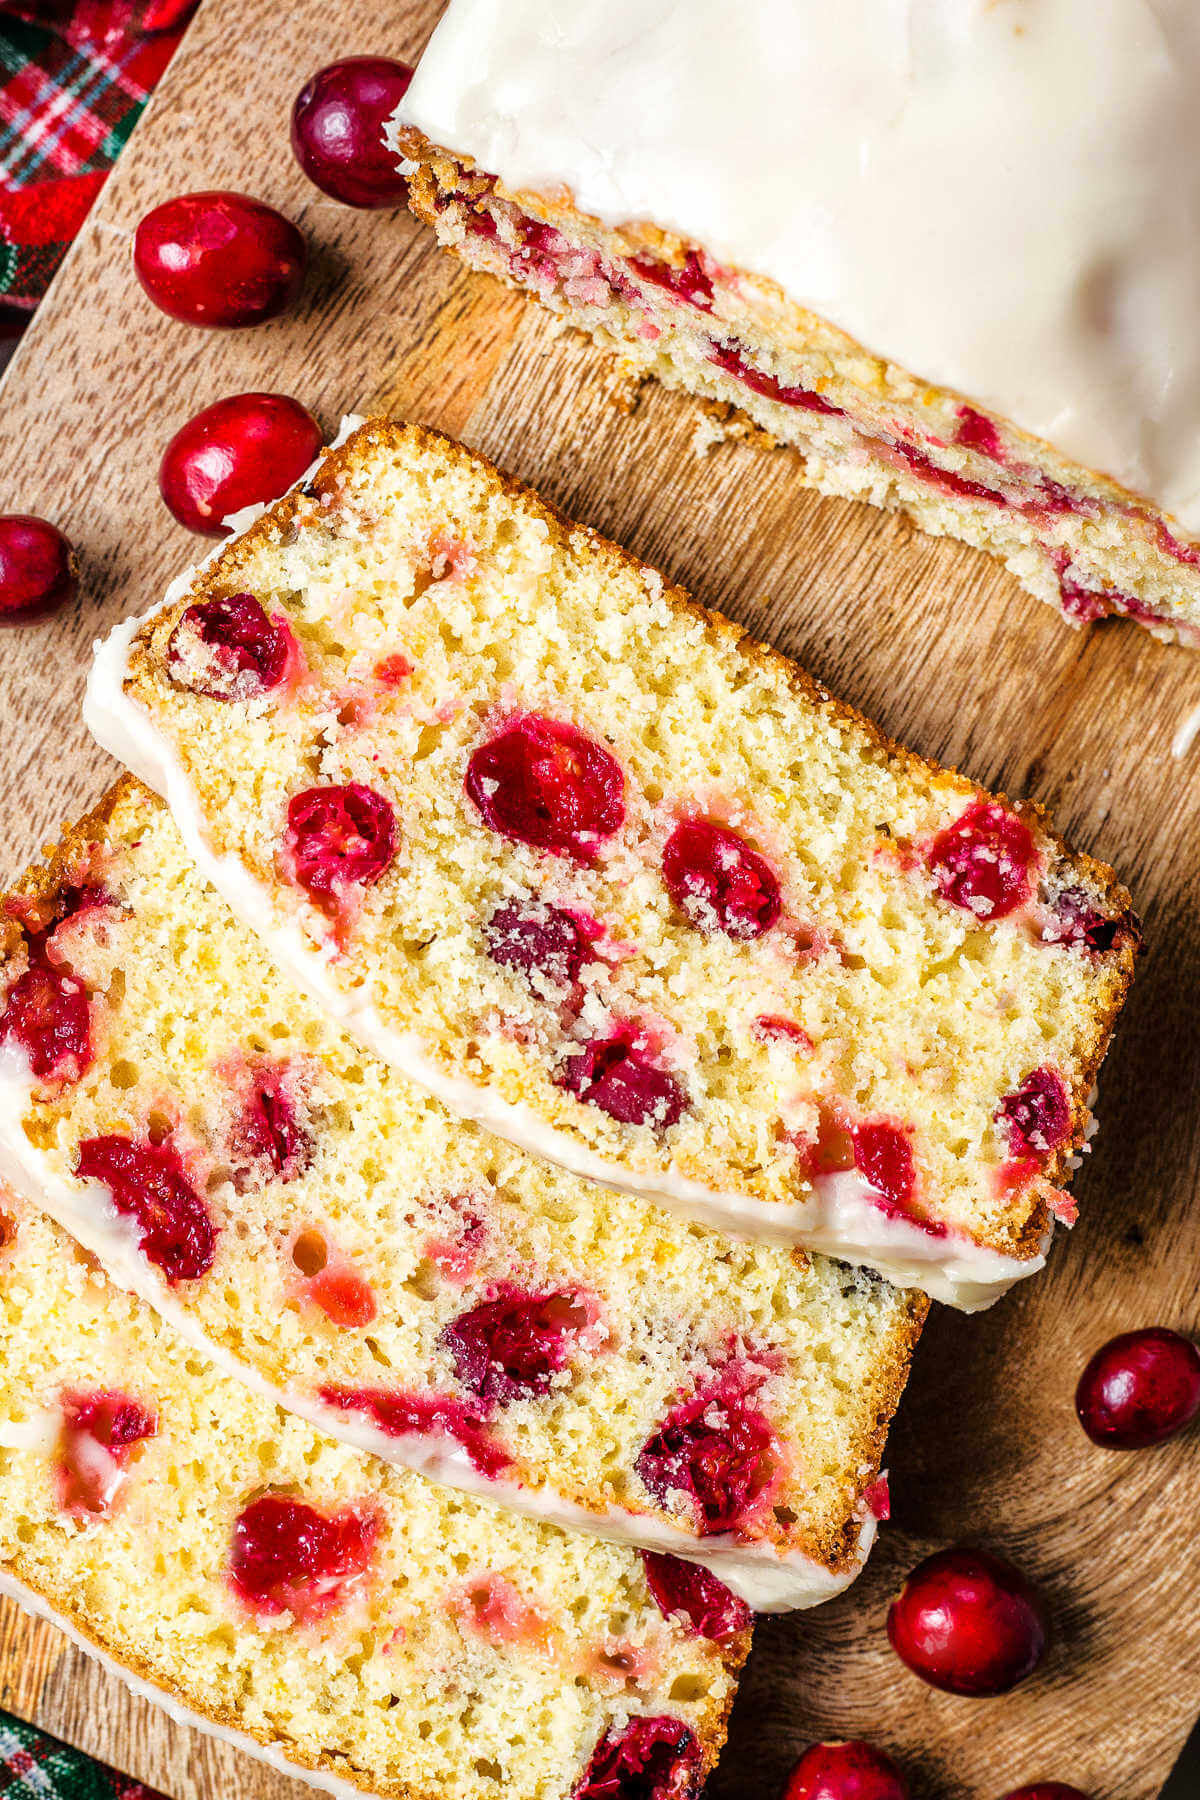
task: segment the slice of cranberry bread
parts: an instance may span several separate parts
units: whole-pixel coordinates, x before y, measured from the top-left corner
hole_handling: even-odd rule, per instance
[[[53,1620],[171,1711],[337,1793],[454,1800],[609,1800],[620,1794],[695,1795],[716,1759],[750,1634],[746,1612],[707,1575],[521,1517],[354,1453],[216,1371],[137,1298],[120,1290],[51,1222],[5,1197],[0,1265],[0,1587]]]
[[[703,1561],[760,1609],[816,1604],[858,1573],[874,1533],[882,1447],[927,1303],[859,1270],[774,1246],[731,1242],[632,1197],[607,1193],[457,1119],[340,1033],[266,963],[259,944],[194,870],[166,807],[128,779],[4,905],[8,942],[0,973],[0,1164],[10,1179],[221,1365],[345,1440],[536,1515]]]
[[[1200,641],[1200,357],[1193,317],[1200,270],[1200,132],[1194,102],[1200,53],[1194,1],[1116,0],[1098,21],[1092,0],[1044,0],[1017,24],[1011,7],[793,1],[735,20],[726,0],[622,0],[451,0],[389,130],[417,213],[455,256],[520,288],[618,354],[629,370],[726,406],[801,454],[805,482],[822,491],[906,511],[922,528],[987,549],[1076,626],[1116,612],[1193,646]]]
[[[963,1306],[978,1306],[1041,1265],[1053,1215],[1072,1216],[1059,1187],[1089,1129],[1088,1097],[1132,970],[1136,931],[1111,871],[1064,848],[1032,805],[1015,807],[896,747],[789,663],[461,448],[423,429],[377,420],[352,433],[303,491],[287,496],[148,617],[119,628],[96,657],[86,706],[96,736],[167,797],[192,856],[268,951],[368,1046],[458,1111],[578,1173],[649,1196],[716,1225],[844,1256]]]

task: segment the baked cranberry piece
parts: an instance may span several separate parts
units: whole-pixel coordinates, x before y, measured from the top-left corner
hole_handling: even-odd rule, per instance
[[[69,540],[51,522],[30,514],[0,515],[0,625],[23,625],[46,617],[71,601],[78,590],[78,562]]]
[[[357,1271],[348,1257],[331,1247],[324,1233],[315,1227],[298,1232],[291,1249],[291,1260],[302,1279],[303,1293],[341,1329],[361,1329],[373,1322],[379,1312],[372,1287]]]
[[[841,416],[845,410],[826,400],[819,392],[799,386],[787,386],[767,372],[754,367],[743,352],[745,347],[735,340],[711,346],[707,353],[710,360],[756,393],[780,404],[825,415]]]
[[[398,842],[394,809],[385,797],[361,783],[307,789],[289,801],[284,845],[296,881],[322,906],[336,901],[343,889],[375,885],[392,862]]]
[[[459,1381],[483,1401],[502,1405],[549,1390],[554,1374],[567,1367],[575,1339],[589,1322],[588,1310],[578,1296],[568,1290],[534,1294],[504,1283],[495,1298],[477,1305],[446,1324],[438,1341],[449,1354]]]
[[[300,478],[317,457],[324,440],[318,423],[301,404],[288,396],[255,392],[228,397],[212,404],[184,424],[167,445],[160,465],[159,484],[162,499],[178,522],[187,529],[213,538],[228,535],[225,519],[246,507],[273,502]]]
[[[633,1717],[622,1729],[610,1729],[597,1745],[582,1779],[573,1791],[572,1800],[689,1800],[697,1793],[704,1758],[698,1739],[684,1722],[666,1715]]]
[[[1034,1783],[1012,1791],[1003,1800],[1089,1800],[1088,1796],[1075,1786],[1055,1781]]]
[[[269,618],[259,601],[249,593],[240,593],[192,605],[184,611],[169,639],[166,656],[167,670],[174,684],[206,697],[227,702],[248,701],[276,687],[283,680],[288,660],[288,641],[285,632]]]
[[[1128,917],[1110,918],[1101,914],[1081,888],[1065,889],[1058,894],[1043,927],[1043,941],[1081,946],[1099,956],[1111,950],[1122,933],[1132,930]]]
[[[278,211],[249,196],[223,189],[180,195],[155,207],[141,219],[134,234],[133,261],[138,280],[152,302],[174,319],[193,325],[230,328],[250,326],[275,318],[293,304],[302,291],[308,247],[298,228]]]
[[[778,1442],[765,1415],[742,1395],[728,1393],[713,1387],[674,1407],[640,1452],[634,1467],[648,1490],[667,1511],[679,1509],[681,1495],[698,1536],[739,1529],[774,1479],[780,1462]]]
[[[77,1081],[92,1063],[94,1057],[89,996],[83,983],[67,970],[54,966],[33,946],[28,968],[9,988],[0,1018],[0,1039],[18,1045],[26,1053],[33,1076],[39,1080]]]
[[[604,747],[572,725],[529,713],[517,719],[471,754],[464,788],[488,826],[508,838],[582,862],[591,861],[600,842],[617,832],[624,819],[624,777],[617,761]]]
[[[943,1224],[922,1214],[916,1203],[916,1168],[910,1136],[903,1128],[882,1120],[868,1120],[850,1127],[848,1133],[852,1149],[853,1163],[878,1196],[880,1209],[887,1218],[907,1218],[932,1237],[946,1236],[947,1228]],[[835,1132],[830,1144],[837,1142]]]
[[[496,1479],[512,1466],[512,1458],[489,1434],[483,1420],[457,1399],[434,1395],[417,1395],[383,1388],[326,1386],[319,1391],[322,1401],[342,1411],[361,1413],[387,1437],[424,1436],[448,1436],[461,1446],[479,1472]]]
[[[531,897],[528,901],[511,901],[495,910],[484,929],[487,953],[494,962],[531,980],[539,976],[556,988],[569,988],[578,981],[583,967],[590,957],[590,939],[574,915]]]
[[[701,818],[681,821],[665,844],[662,862],[663,879],[672,899],[695,928],[705,933],[721,932],[735,939],[750,940],[762,936],[779,918],[782,906],[779,882],[767,861],[734,830]]]
[[[384,127],[408,89],[414,70],[404,62],[380,57],[351,57],[324,67],[305,84],[293,106],[291,133],[292,149],[303,171],[318,188],[344,204],[362,208],[391,208],[405,204],[408,184],[400,173],[397,158],[384,143]]]
[[[1005,1133],[1010,1150],[1014,1156],[1047,1156],[1070,1138],[1072,1123],[1071,1103],[1065,1083],[1057,1071],[1048,1065],[1033,1070],[1016,1091],[1004,1097],[997,1108],[996,1117]]]
[[[991,1696],[1007,1692],[1031,1674],[1043,1657],[1047,1640],[1046,1618],[1039,1596],[1020,1571],[1006,1561],[981,1550],[951,1547],[928,1557],[912,1571],[889,1610],[887,1628],[892,1647],[909,1668],[934,1687],[960,1695]]]
[[[1200,1351],[1191,1340],[1167,1328],[1147,1328],[1118,1335],[1107,1343],[1088,1362],[1078,1384],[1075,1401],[1077,1413],[1087,1435],[1100,1446],[1120,1450],[1140,1449],[1162,1443],[1189,1425],[1200,1412]]]
[[[949,902],[973,914],[982,923],[1005,917],[1029,899],[1033,891],[1032,872],[1036,857],[1033,835],[1022,820],[996,803],[982,799],[972,802],[958,820],[935,836],[928,854],[928,865],[938,892]]]
[[[341,1605],[362,1582],[368,1570],[379,1533],[378,1520],[367,1512],[350,1508],[328,1515],[304,1502],[282,1494],[267,1493],[251,1503],[239,1514],[233,1529],[230,1571],[231,1584],[242,1600],[258,1614],[271,1615],[286,1612],[306,1621],[318,1619]]]
[[[889,1756],[863,1740],[816,1743],[808,1747],[794,1765],[784,1790],[782,1800],[908,1800],[908,1789],[899,1769]]]
[[[566,1058],[556,1081],[583,1102],[599,1108],[621,1124],[648,1125],[659,1132],[674,1127],[687,1108],[687,1095],[675,1076],[656,1061],[642,1032],[632,1024],[620,1024],[608,1038],[594,1040]]]
[[[641,1554],[649,1590],[664,1617],[683,1615],[694,1634],[718,1643],[727,1644],[750,1627],[753,1617],[751,1609],[707,1568],[671,1555],[642,1550]]]
[[[997,426],[988,418],[968,406],[963,405],[958,408],[958,422],[954,441],[958,444],[1000,462],[1004,462],[1004,446]]]
[[[630,265],[640,276],[673,293],[705,312],[713,312],[714,289],[697,253],[689,250],[681,267],[652,258],[633,258]]]
[[[139,1143],[123,1135],[104,1135],[80,1141],[75,1172],[83,1179],[96,1179],[108,1187],[118,1214],[132,1219],[139,1229],[141,1252],[162,1270],[169,1284],[198,1279],[208,1272],[215,1258],[217,1230],[204,1199],[196,1192],[185,1171],[178,1153],[171,1144]]]
[[[157,1414],[122,1392],[110,1391],[72,1392],[63,1395],[61,1403],[62,1420],[55,1462],[55,1482],[59,1507],[75,1516],[101,1517],[109,1513],[123,1480],[134,1445],[157,1434]]]
[[[230,1133],[229,1149],[234,1185],[239,1193],[250,1192],[273,1179],[288,1181],[296,1179],[311,1165],[316,1142],[307,1118],[302,1118],[289,1082],[287,1065],[263,1063],[251,1068],[249,1089],[234,1119]]]

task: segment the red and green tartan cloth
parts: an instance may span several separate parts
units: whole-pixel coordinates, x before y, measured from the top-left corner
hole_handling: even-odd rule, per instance
[[[0,0],[0,315],[0,337],[14,335],[40,299],[178,43],[197,0]]]
[[[93,1760],[19,1720],[0,1711],[0,1795],[5,1800],[164,1800],[156,1791]]]

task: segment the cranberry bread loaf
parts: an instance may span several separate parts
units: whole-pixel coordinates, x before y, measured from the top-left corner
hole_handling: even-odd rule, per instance
[[[95,735],[168,799],[191,855],[272,956],[373,1050],[464,1115],[579,1174],[640,1193],[718,1226],[843,1256],[968,1308],[1040,1266],[1053,1216],[1072,1216],[1060,1185],[1089,1128],[1088,1097],[1131,972],[1136,931],[1112,872],[1065,849],[1032,806],[1012,807],[897,747],[791,665],[590,532],[570,524],[473,454],[423,429],[379,420],[355,430],[305,487],[277,504],[142,622],[130,621],[98,652],[86,708]]]
[[[1200,282],[1200,15],[1192,0],[1114,0],[1098,19],[1092,0],[1040,0],[1035,8],[880,0],[771,0],[736,20],[724,0],[569,0],[549,11],[536,0],[451,0],[389,131],[409,176],[412,207],[456,256],[527,291],[620,356],[631,370],[728,406],[800,453],[810,486],[906,512],[927,531],[955,536],[1001,557],[1021,583],[1078,625],[1117,612],[1191,645],[1200,641],[1200,348],[1193,321]]]
[[[762,1610],[817,1603],[858,1573],[874,1533],[883,1443],[926,1302],[854,1268],[773,1246],[731,1242],[632,1197],[611,1195],[456,1119],[429,1097],[359,1050],[267,965],[257,942],[193,869],[166,808],[128,779],[5,904],[8,941],[0,972],[0,1162],[9,1178],[224,1368],[349,1442],[548,1519],[698,1558]]]
[[[363,1458],[214,1370],[136,1298],[120,1290],[49,1220],[5,1199],[0,1287],[0,1587],[58,1624],[168,1710],[334,1792],[435,1800],[609,1800],[617,1793],[694,1796],[717,1755],[750,1634],[744,1611],[714,1580],[702,1595],[688,1566],[556,1530]]]

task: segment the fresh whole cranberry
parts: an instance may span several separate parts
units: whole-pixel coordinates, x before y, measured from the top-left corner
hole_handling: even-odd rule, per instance
[[[506,837],[583,863],[591,860],[600,841],[613,835],[624,821],[624,777],[614,757],[596,741],[567,723],[529,714],[515,720],[471,755],[465,782],[466,792],[490,827]]]
[[[246,592],[193,604],[181,616],[169,639],[166,656],[168,673],[175,684],[203,696],[227,702],[250,700],[280,684],[285,674],[288,657],[288,638],[280,626],[269,618],[258,600]]]
[[[268,1493],[251,1503],[239,1514],[233,1529],[230,1576],[235,1591],[257,1614],[289,1612],[304,1620],[319,1618],[339,1605],[366,1575],[379,1532],[376,1519],[350,1508],[332,1516],[289,1496]]]
[[[161,497],[177,521],[187,529],[212,538],[229,534],[223,520],[244,508],[271,503],[297,482],[318,455],[324,440],[317,422],[300,403],[286,396],[250,392],[218,401],[191,418],[168,443],[160,465],[159,482]]]
[[[742,1395],[724,1393],[719,1386],[705,1390],[674,1408],[640,1451],[635,1466],[648,1491],[666,1510],[677,1510],[682,1495],[699,1536],[738,1529],[777,1474],[779,1446],[767,1418]]]
[[[695,928],[706,933],[721,932],[735,939],[750,940],[762,936],[778,919],[783,908],[779,883],[769,864],[736,831],[701,818],[681,821],[664,847],[662,866],[664,881],[673,900]]]
[[[934,838],[927,861],[938,892],[949,902],[971,913],[982,923],[1005,917],[1029,899],[1033,890],[1031,872],[1037,855],[1032,834],[1023,821],[993,801],[975,800],[958,819]]]
[[[1090,1359],[1080,1379],[1075,1396],[1076,1412],[1087,1435],[1099,1446],[1119,1450],[1134,1450],[1162,1443],[1190,1424],[1200,1412],[1200,1351],[1190,1339],[1166,1328],[1147,1328],[1122,1334],[1109,1341]]]
[[[483,1420],[460,1400],[438,1395],[420,1395],[382,1388],[328,1386],[320,1390],[320,1399],[341,1411],[363,1414],[383,1435],[392,1438],[439,1435],[449,1437],[464,1449],[474,1466],[489,1478],[499,1478],[510,1467],[512,1459],[489,1434]]]
[[[108,1135],[80,1141],[75,1172],[83,1179],[96,1179],[108,1187],[118,1213],[133,1220],[140,1230],[139,1244],[144,1255],[162,1270],[169,1284],[198,1279],[207,1273],[215,1258],[217,1230],[206,1204],[190,1182],[178,1154],[170,1144],[139,1143],[126,1136]]]
[[[991,1696],[1005,1693],[1027,1678],[1042,1659],[1048,1638],[1044,1611],[1039,1595],[1018,1569],[1005,1560],[980,1550],[956,1546],[934,1554],[913,1569],[889,1610],[887,1626],[891,1646],[910,1669],[935,1688],[962,1695]]]
[[[687,1095],[675,1076],[656,1061],[635,1026],[621,1025],[607,1038],[593,1041],[568,1057],[557,1076],[558,1084],[585,1103],[595,1106],[621,1124],[649,1126],[663,1132],[676,1124],[687,1108]]]
[[[577,982],[590,953],[588,936],[572,914],[531,897],[528,902],[512,901],[496,909],[488,920],[484,936],[490,960],[527,978],[532,984],[538,975],[555,988],[569,988]]]
[[[22,625],[46,617],[71,601],[78,591],[78,568],[76,554],[66,537],[52,523],[33,514],[0,515],[0,625]]]
[[[360,783],[309,789],[292,798],[288,806],[285,851],[297,881],[320,905],[336,899],[340,891],[350,886],[373,886],[389,867],[395,854],[397,833],[394,810],[386,798]]]
[[[1005,1796],[1003,1800],[1089,1800],[1088,1796],[1075,1786],[1055,1781],[1029,1784],[1011,1792]]]
[[[707,1568],[671,1555],[642,1550],[642,1557],[648,1588],[664,1617],[683,1616],[694,1634],[721,1644],[728,1644],[752,1625],[753,1617],[750,1608]]]
[[[157,1433],[156,1413],[121,1392],[104,1391],[64,1393],[61,1404],[61,1428],[54,1467],[58,1504],[67,1512],[80,1517],[107,1516],[119,1490],[134,1446]]]
[[[0,1017],[0,1039],[18,1045],[26,1053],[33,1076],[39,1080],[78,1080],[94,1060],[90,1001],[84,984],[68,971],[52,964],[34,951],[27,969],[9,988]]]
[[[1053,1067],[1043,1066],[1034,1070],[1022,1083],[1018,1089],[1001,1100],[996,1115],[1005,1132],[1013,1156],[1046,1156],[1066,1142],[1071,1135],[1072,1117],[1070,1098],[1064,1080]]]
[[[633,1717],[622,1729],[610,1729],[596,1746],[584,1775],[573,1791],[572,1800],[690,1800],[696,1792],[704,1757],[698,1740],[685,1722],[667,1715]]]
[[[793,1767],[783,1794],[783,1800],[908,1800],[908,1789],[898,1767],[884,1752],[861,1740],[815,1743],[806,1749]]]
[[[137,225],[133,245],[134,269],[150,300],[173,319],[192,325],[229,328],[251,326],[275,318],[293,304],[302,290],[307,259],[306,241],[295,225],[275,209],[247,195],[217,189],[182,195],[154,207]]]
[[[362,208],[394,208],[406,203],[408,185],[398,170],[398,158],[384,145],[384,127],[407,91],[414,71],[408,64],[383,57],[352,57],[326,66],[309,79],[294,102],[290,137],[294,154],[308,178],[324,192],[347,205]]]
[[[533,1295],[505,1283],[495,1298],[481,1303],[447,1323],[438,1340],[450,1357],[459,1381],[485,1402],[502,1404],[548,1391],[554,1374],[566,1368],[574,1339],[588,1323],[587,1309],[576,1295],[566,1290]]]
[[[311,1131],[301,1118],[288,1088],[286,1067],[263,1064],[253,1070],[250,1089],[232,1125],[229,1147],[234,1184],[240,1194],[256,1190],[273,1178],[285,1181],[297,1179],[310,1166],[316,1145]]]

